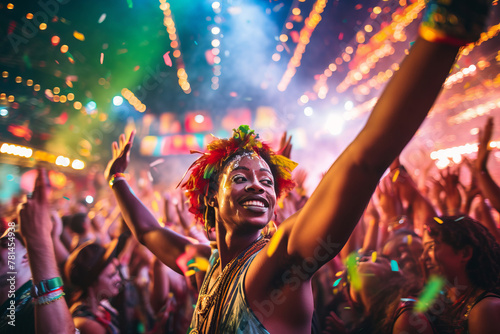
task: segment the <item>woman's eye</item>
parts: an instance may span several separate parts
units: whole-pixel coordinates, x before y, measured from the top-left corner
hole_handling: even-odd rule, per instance
[[[268,179],[265,179],[261,181],[263,183],[269,186],[272,186],[273,185],[273,181]]]
[[[233,178],[233,182],[238,183],[240,183],[246,181],[246,178],[242,176],[236,176]]]

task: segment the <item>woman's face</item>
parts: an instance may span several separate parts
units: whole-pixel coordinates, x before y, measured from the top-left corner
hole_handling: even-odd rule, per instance
[[[354,304],[361,305],[366,309],[370,306],[371,297],[379,291],[386,283],[392,270],[389,260],[379,255],[374,263],[371,257],[364,256],[360,260],[357,267],[357,271],[361,282],[359,290],[354,289],[353,284],[350,285],[350,296]]]
[[[431,237],[426,230],[423,237],[423,245],[424,249],[421,260],[422,260],[423,266],[426,272],[427,276],[434,275],[439,275],[445,277],[449,282],[453,282],[464,266],[463,263],[463,257],[460,251],[456,251],[452,246],[441,241],[439,237],[435,238]]]
[[[419,259],[422,255],[423,250],[422,241],[419,237],[408,235],[402,235],[393,239],[385,244],[383,250],[383,254],[389,258],[396,261],[401,269],[406,273],[410,273],[416,275],[421,275],[419,268]]]
[[[265,161],[256,154],[245,153],[234,158],[226,167],[220,177],[219,188],[217,195],[215,197],[216,218],[229,226],[240,228],[261,229],[271,220],[273,215],[276,201],[274,178],[269,166]]]
[[[95,290],[97,293],[99,299],[107,299],[117,295],[119,291],[121,284],[121,279],[117,270],[118,260],[114,258],[104,269],[99,276],[97,281],[94,286]]]

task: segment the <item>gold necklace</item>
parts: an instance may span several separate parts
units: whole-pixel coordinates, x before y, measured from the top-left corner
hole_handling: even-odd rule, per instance
[[[208,285],[212,275],[216,268],[220,263],[220,258],[218,258],[212,269],[209,273],[208,279],[204,283],[200,290],[199,305],[197,312],[200,315],[205,315],[212,305],[214,300],[213,297],[214,294],[219,285],[220,279],[225,272],[220,273],[209,292],[210,293],[201,293],[208,289]]]

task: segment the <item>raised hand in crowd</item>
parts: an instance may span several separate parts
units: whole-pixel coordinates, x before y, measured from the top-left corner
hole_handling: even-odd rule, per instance
[[[45,171],[40,168],[32,197],[22,204],[19,211],[19,217],[21,232],[25,242],[33,279],[33,284],[36,288],[33,296],[35,305],[35,319],[36,333],[75,333],[74,325],[65,300],[63,297],[62,284],[54,250],[54,246],[51,233],[53,229],[48,202],[48,195],[49,181]]]
[[[484,197],[488,199],[493,207],[500,213],[500,188],[496,182],[493,179],[488,169],[488,159],[492,149],[489,144],[492,136],[494,123],[492,117],[489,117],[483,129],[479,133],[479,142],[477,158],[475,162],[476,174],[479,187]]]

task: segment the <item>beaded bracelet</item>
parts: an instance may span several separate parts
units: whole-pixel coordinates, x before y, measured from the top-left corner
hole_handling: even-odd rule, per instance
[[[65,295],[62,288],[58,289],[41,296],[34,299],[36,304],[39,305],[45,305],[57,300],[61,298]]]
[[[125,176],[127,176],[123,173],[114,173],[110,178],[109,182],[109,186],[112,188],[115,182],[122,180],[125,180]]]

